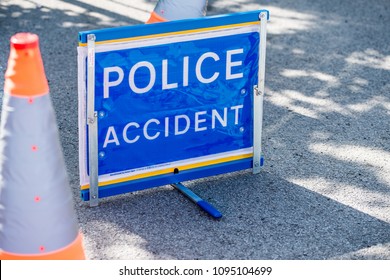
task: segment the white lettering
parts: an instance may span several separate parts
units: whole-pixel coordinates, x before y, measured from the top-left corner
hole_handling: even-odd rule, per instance
[[[195,115],[195,132],[207,130],[207,127],[199,127],[199,124],[202,123],[206,122],[206,119],[199,119],[199,115],[203,115],[207,114],[207,111],[199,111],[201,112],[196,112]]]
[[[156,84],[157,76],[158,75],[157,85],[161,85],[161,90],[166,90],[178,88],[179,86],[186,87],[193,82],[197,82],[206,84],[214,82],[219,78],[222,71],[225,71],[225,79],[228,80],[243,78],[244,75],[242,71],[243,60],[239,55],[244,53],[244,48],[239,49],[226,50],[226,59],[223,63],[215,64],[215,62],[220,61],[220,56],[214,52],[207,52],[201,55],[197,60],[195,64],[195,70],[192,63],[190,66],[190,56],[183,56],[181,67],[177,60],[170,63],[168,59],[162,59],[161,73],[156,73],[156,69],[152,63],[148,61],[142,61],[138,62],[131,67],[128,76],[128,83],[131,91],[137,94],[143,94],[151,91]],[[121,84],[124,78],[124,69],[117,66],[103,68],[103,98],[110,98],[110,89]],[[193,77],[193,71],[197,81],[189,81],[190,77]],[[212,60],[208,63],[203,63],[208,59]],[[223,67],[226,69],[218,70]],[[140,70],[142,67],[147,69]]]
[[[238,124],[239,114],[239,109],[242,109],[243,107],[243,105],[235,105],[237,106],[233,106],[229,109],[234,110],[235,110],[235,120],[234,124],[236,125]]]
[[[231,69],[233,67],[241,66],[242,65],[242,61],[232,61],[232,55],[238,54],[242,54],[243,53],[243,49],[237,49],[233,50],[228,50],[226,56],[226,80],[241,78],[243,77],[243,72],[232,74]]]
[[[175,135],[179,135],[184,134],[189,130],[190,126],[190,120],[188,116],[186,115],[179,115],[175,116]],[[185,128],[183,130],[179,130],[179,121],[180,119],[184,119],[186,123]]]
[[[178,83],[173,83],[169,84],[168,81],[168,60],[166,59],[165,58],[162,62],[162,89],[169,89],[176,88],[178,87]]]
[[[175,126],[171,129],[174,130],[173,136],[187,134],[192,126],[194,129],[191,133],[195,133],[208,130],[210,128],[215,129],[218,124],[226,128],[230,122],[230,125],[238,125],[243,105],[234,105],[236,106],[226,107],[219,109],[213,109],[210,111],[198,111],[189,115],[183,114],[170,117],[165,117],[160,119],[154,118],[147,120],[143,126],[136,122],[130,122],[125,125],[122,132],[124,142],[130,144],[136,143],[142,137],[148,140],[154,140],[161,136],[164,137],[169,137],[170,135],[169,131],[170,125]],[[120,145],[120,143],[114,126],[110,126],[107,131],[103,145],[104,149],[110,144]],[[227,112],[230,108],[231,113]],[[155,127],[151,125],[155,123]]]
[[[210,83],[214,81],[218,78],[219,74],[219,72],[215,72],[210,78],[204,78],[201,72],[201,68],[203,61],[207,58],[212,58],[215,60],[213,61],[218,61],[220,59],[218,55],[216,53],[210,52],[206,52],[208,53],[203,54],[198,60],[196,64],[196,76],[198,80],[202,83],[206,83],[204,84]]]
[[[106,148],[108,144],[113,143],[115,143],[117,146],[120,145],[115,129],[113,126],[110,126],[107,131],[105,139],[103,146],[103,148]],[[110,140],[111,134],[113,138],[111,139]]]
[[[117,66],[113,66],[115,67],[110,67],[104,68],[103,81],[103,97],[105,98],[109,98],[109,88],[115,86],[119,85],[122,81],[124,77],[124,74],[123,69]],[[110,73],[112,73],[115,72],[118,74],[118,78],[116,80],[110,81],[109,82]]]
[[[189,68],[189,57],[187,56],[186,55],[183,59],[183,85],[184,87],[188,86],[189,82],[188,84]]]
[[[160,123],[160,121],[156,119],[152,119],[148,120],[145,124],[143,128],[143,133],[146,139],[151,140],[153,140],[157,138],[160,134],[160,132],[156,132],[153,136],[150,136],[148,133],[148,127],[150,123],[156,123],[158,126]]]
[[[129,78],[129,85],[132,91],[138,94],[142,94],[148,92],[154,86],[156,78],[156,72],[154,67],[150,62],[144,61],[142,61],[137,63],[130,69]],[[150,77],[149,82],[147,86],[143,88],[140,88],[135,85],[135,73],[140,67],[145,67],[149,69]]]
[[[168,137],[169,135],[169,117],[166,117],[165,120],[165,137]]]
[[[133,127],[138,128],[141,126],[138,123],[134,122],[130,122],[124,127],[122,135],[125,142],[130,144],[133,143],[137,142],[139,140],[140,136],[138,135],[133,139],[129,139],[127,136],[127,131],[130,126],[135,126]]]
[[[215,129],[216,117],[220,123],[223,127],[226,127],[227,125],[227,109],[225,106],[224,111],[223,119],[215,108],[214,110],[213,108],[212,113],[212,129]]]

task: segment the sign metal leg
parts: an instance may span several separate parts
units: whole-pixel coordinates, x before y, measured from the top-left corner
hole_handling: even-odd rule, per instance
[[[89,168],[89,179],[90,185],[89,190],[90,196],[89,194],[90,205],[91,207],[98,206],[98,153],[97,130],[97,113],[95,110],[95,55],[95,40],[96,38],[94,34],[88,34],[88,82],[87,95],[88,99],[87,104],[87,117],[88,131],[89,135],[88,140],[89,148],[88,146]]]
[[[219,220],[222,216],[222,215],[217,209],[206,201],[201,198],[186,187],[181,183],[173,183],[175,184],[171,184],[171,185],[183,194],[202,209],[214,218]]]
[[[253,107],[254,113],[253,126],[253,174],[259,174],[264,160],[262,156],[262,137],[263,115],[263,107],[264,89],[265,71],[266,43],[266,39],[267,13],[262,11],[259,15],[260,23],[260,35],[259,58],[258,84],[254,86],[253,91],[253,98],[254,102]]]

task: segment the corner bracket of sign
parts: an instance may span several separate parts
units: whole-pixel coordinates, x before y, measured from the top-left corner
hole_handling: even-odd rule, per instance
[[[181,183],[179,182],[180,183],[175,183],[171,184],[171,185],[199,207],[204,211],[215,219],[219,219],[222,218],[222,214],[213,206],[190,190],[190,189],[186,187]]]
[[[269,20],[269,11],[267,10],[260,10],[258,17],[260,21],[263,20]]]
[[[88,77],[87,92],[87,114],[88,136],[89,134],[88,140],[89,150],[88,148],[89,168],[90,192],[90,206],[93,207],[98,206],[98,202],[99,198],[98,193],[98,132],[97,113],[95,110],[95,46],[96,36],[93,34],[88,34],[87,38],[88,60],[87,73]]]

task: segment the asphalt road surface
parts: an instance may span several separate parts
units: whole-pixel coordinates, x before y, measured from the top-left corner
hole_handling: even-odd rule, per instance
[[[79,31],[145,23],[155,4],[156,0],[25,0],[0,0],[0,87],[2,92],[9,51],[9,39],[14,34],[23,30],[40,35],[40,46],[57,118],[80,228],[84,235],[85,250],[89,259],[288,259],[390,259],[390,10],[390,0],[367,1],[359,0],[338,1],[288,0],[265,1],[245,0],[210,0],[208,8],[208,15],[266,9],[270,11],[266,65],[266,91],[264,109],[263,147],[266,160],[262,173],[254,175],[248,170],[187,182],[188,187],[218,208],[225,216],[219,221],[212,219],[170,186],[166,186],[102,199],[98,207],[92,208],[80,199],[78,164],[77,79],[77,36]]]

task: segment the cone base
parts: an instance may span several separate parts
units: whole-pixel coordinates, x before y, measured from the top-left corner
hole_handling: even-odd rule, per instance
[[[83,237],[81,233],[77,237],[72,243],[65,247],[55,251],[47,253],[37,254],[19,254],[2,251],[0,253],[0,260],[82,260],[86,259],[85,254],[83,248]]]

